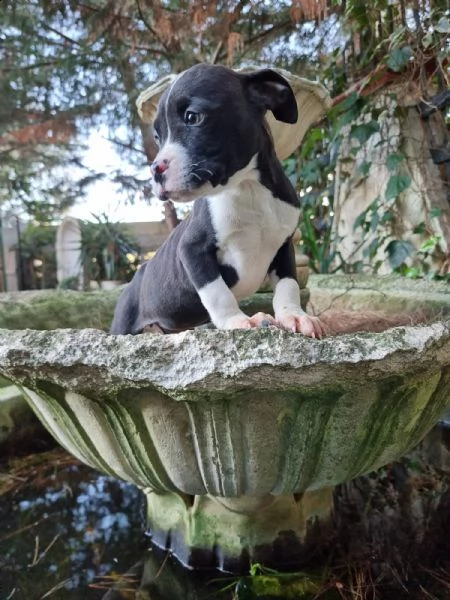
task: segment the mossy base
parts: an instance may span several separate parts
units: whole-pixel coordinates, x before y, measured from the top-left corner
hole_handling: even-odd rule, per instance
[[[311,549],[330,528],[332,503],[332,487],[300,494],[276,496],[269,494],[259,498],[246,496],[235,498],[226,498],[207,496],[190,496],[173,493],[161,494],[146,489],[148,524],[153,541],[157,546],[170,550],[184,565],[193,568],[214,568],[234,572],[247,571],[250,564],[260,562],[275,568],[287,568],[302,556],[307,556]]]

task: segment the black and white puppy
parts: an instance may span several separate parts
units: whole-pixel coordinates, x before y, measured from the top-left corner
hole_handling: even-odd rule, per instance
[[[188,201],[195,200],[191,213],[171,234],[152,259],[141,267],[119,298],[111,328],[112,334],[136,334],[148,331],[177,332],[211,321],[220,329],[249,328],[269,324],[314,337],[323,336],[323,327],[318,319],[307,315],[301,307],[291,238],[298,224],[299,200],[276,155],[265,118],[266,111],[271,110],[276,120],[294,124],[298,117],[296,100],[288,83],[280,74],[268,69],[247,74],[237,73],[225,67],[199,64],[180,74],[161,97],[154,125],[155,135],[160,149],[151,167],[155,192],[161,200]],[[275,318],[261,313],[248,318],[240,309],[237,302],[258,290],[267,274],[274,288],[273,306]]]

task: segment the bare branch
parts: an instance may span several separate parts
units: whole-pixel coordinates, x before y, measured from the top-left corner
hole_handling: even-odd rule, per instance
[[[145,151],[141,148],[139,148],[130,143],[126,143],[114,138],[109,137],[105,138],[105,139],[111,143],[121,147],[125,149],[133,151],[143,155],[143,156],[147,156],[146,155]]]
[[[168,52],[169,54],[169,49],[157,33],[151,24],[150,24],[145,16],[140,4],[139,0],[136,0],[136,4],[138,11],[139,16],[144,25],[147,29],[163,47],[166,52],[166,56]]]
[[[46,23],[40,20],[39,24],[41,28],[45,29],[50,32],[54,33],[62,38],[66,41],[72,44],[79,46],[81,46],[81,43],[68,36],[52,27]]]
[[[219,57],[219,55],[223,47],[223,41],[221,40],[218,44],[211,60],[211,64],[216,64]]]

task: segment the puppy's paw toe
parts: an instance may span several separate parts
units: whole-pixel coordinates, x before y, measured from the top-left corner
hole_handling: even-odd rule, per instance
[[[245,315],[237,315],[227,319],[227,320],[222,328],[227,330],[238,329],[246,329],[253,328],[249,318]]]
[[[259,312],[254,315],[250,317],[243,314],[242,315],[238,315],[228,318],[223,328],[226,329],[244,329],[264,327],[277,326],[276,320],[271,315],[261,312]]]
[[[321,338],[325,336],[325,330],[323,325],[318,317],[311,316],[301,312],[297,313],[285,313],[277,318],[277,324],[284,329],[296,333],[300,333],[306,336],[314,338]]]
[[[276,326],[276,322],[274,318],[270,315],[262,312],[258,312],[249,319],[252,327],[260,327],[264,328],[272,326]]]

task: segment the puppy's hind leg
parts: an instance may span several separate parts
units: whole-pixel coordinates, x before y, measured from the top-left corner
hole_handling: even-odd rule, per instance
[[[153,324],[149,324],[145,325],[142,332],[145,333],[155,334],[160,335],[164,335],[165,331],[156,323],[151,323]]]

